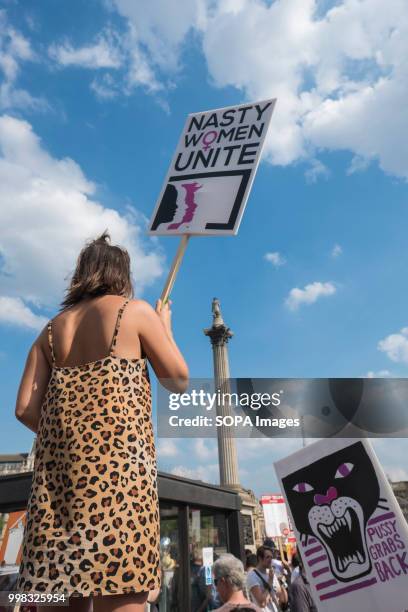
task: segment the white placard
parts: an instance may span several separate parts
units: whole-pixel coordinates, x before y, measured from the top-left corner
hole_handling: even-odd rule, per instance
[[[290,533],[288,516],[283,495],[261,495],[261,503],[263,510],[265,522],[265,531],[267,537],[287,537]]]
[[[202,547],[203,564],[205,573],[205,585],[212,585],[212,566],[214,562],[214,551],[213,547]]]
[[[202,112],[188,115],[186,122],[150,222],[149,233],[164,235],[184,234],[201,235],[221,235],[236,234],[239,226],[260,158],[261,152],[276,100],[270,100]]]
[[[203,563],[204,566],[212,566],[214,562],[214,551],[213,547],[203,547],[202,549]]]
[[[7,545],[4,556],[4,560],[6,564],[14,565],[17,561],[18,553],[19,553],[23,538],[24,528],[22,522],[19,522],[18,527],[11,529],[8,534],[8,538]]]
[[[285,497],[306,572],[313,591],[313,596],[319,612],[342,612],[346,610],[362,612],[402,612],[408,609],[408,527],[390,486],[370,443],[366,440],[348,439],[325,439],[312,444],[275,464],[275,469]]]

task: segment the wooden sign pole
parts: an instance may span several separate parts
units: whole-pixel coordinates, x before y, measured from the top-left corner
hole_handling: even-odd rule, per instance
[[[164,287],[162,292],[161,297],[162,304],[165,304],[169,298],[171,292],[177,275],[177,273],[184,255],[190,236],[189,234],[183,234],[180,241],[176,254],[173,260],[172,265],[170,270]]]
[[[282,561],[284,559],[283,550],[282,537],[280,536],[279,535],[278,540],[279,550],[281,558]]]

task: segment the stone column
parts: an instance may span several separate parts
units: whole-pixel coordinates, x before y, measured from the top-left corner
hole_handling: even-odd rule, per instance
[[[227,344],[229,339],[233,336],[233,332],[226,326],[223,320],[218,299],[214,298],[212,303],[213,323],[211,328],[204,329],[204,334],[210,338],[213,350],[214,377],[215,385],[215,391],[220,390],[221,393],[231,393],[229,381],[230,376]],[[238,470],[238,464],[235,440],[231,433],[231,428],[222,426],[217,428],[219,465],[220,475],[220,485],[236,489],[240,489]],[[216,414],[223,417],[233,414],[229,404],[217,403]]]

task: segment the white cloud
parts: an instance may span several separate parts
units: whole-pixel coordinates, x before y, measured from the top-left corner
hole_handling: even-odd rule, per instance
[[[338,244],[335,244],[331,252],[331,256],[334,258],[336,258],[340,256],[343,252],[343,251],[342,247]]]
[[[94,78],[90,86],[91,89],[100,100],[105,100],[112,99],[120,93],[120,89],[114,79],[110,73],[106,73],[100,78]]]
[[[61,44],[52,44],[48,51],[51,58],[63,67],[76,66],[89,69],[96,69],[105,68],[116,69],[120,67],[122,62],[121,52],[118,46],[117,35],[110,30],[106,30],[99,35],[94,43],[80,47],[75,48],[70,42],[66,41]]]
[[[166,458],[173,458],[179,455],[181,450],[179,446],[171,439],[160,439],[158,444],[157,453],[159,459]]]
[[[382,369],[384,370],[374,371],[368,371],[365,376],[367,378],[386,378],[391,377],[393,376],[391,372],[386,369]]]
[[[88,45],[75,48],[68,40],[61,44],[52,44],[48,50],[50,57],[62,67],[76,66],[81,68],[94,70],[105,69],[104,75],[93,78],[90,86],[92,90],[100,100],[112,99],[119,94],[130,95],[135,87],[142,87],[150,93],[157,93],[163,89],[162,83],[158,80],[153,59],[147,55],[140,43],[140,38],[133,24],[129,21],[126,31],[120,33],[110,29],[104,31],[97,36],[96,41]],[[111,72],[105,70],[113,70],[117,73],[122,69],[119,74],[114,77]]]
[[[401,329],[399,333],[389,335],[378,343],[378,349],[383,352],[394,362],[408,363],[408,327],[406,327]]]
[[[277,268],[285,264],[286,263],[286,259],[278,252],[268,252],[264,255],[264,259],[269,262],[273,264],[273,266]]]
[[[36,57],[32,49],[29,41],[19,32],[12,27],[8,22],[5,10],[0,10],[0,71],[4,76],[3,82],[0,85],[0,109],[4,109],[18,108],[44,110],[48,108],[48,106],[44,99],[32,97],[26,90],[19,89],[16,85],[20,70],[20,62],[35,61]]]
[[[330,173],[327,167],[320,161],[312,158],[309,162],[310,166],[305,172],[305,176],[306,180],[309,184],[313,184],[317,182],[319,178],[329,178]]]
[[[9,116],[0,116],[0,269],[2,293],[4,297],[23,299],[26,304],[30,301],[41,307],[54,307],[62,298],[68,275],[72,272],[76,258],[85,241],[98,235],[108,228],[111,233],[112,241],[127,247],[132,260],[136,292],[139,296],[144,287],[155,280],[162,273],[162,257],[150,240],[145,246],[139,216],[131,208],[126,215],[121,215],[115,210],[105,207],[94,198],[96,186],[88,180],[77,163],[70,158],[56,159],[48,153],[28,123]]]
[[[350,163],[349,167],[347,170],[347,175],[351,175],[355,173],[361,172],[365,170],[369,167],[370,163],[370,160],[366,158],[362,157],[358,155],[355,155],[352,159]]]
[[[196,458],[202,461],[207,461],[211,459],[217,458],[217,447],[215,441],[209,440],[207,444],[204,439],[198,438],[193,441],[192,448],[193,453]]]
[[[285,303],[289,310],[295,311],[303,304],[314,304],[319,298],[332,295],[336,292],[336,288],[333,283],[329,282],[322,283],[317,281],[307,285],[302,289],[296,288],[291,289]]]
[[[195,480],[200,480],[204,482],[213,483],[219,483],[219,472],[218,463],[216,464],[210,464],[203,466],[192,467],[188,467],[183,465],[177,465],[171,469],[171,474],[172,474]]]
[[[345,0],[330,4],[326,11],[318,0],[276,0],[272,3],[260,0],[182,0],[176,4],[159,0],[112,0],[111,5],[125,18],[129,33],[127,40],[129,53],[134,52],[141,76],[136,76],[136,83],[153,81],[155,89],[181,67],[185,44],[192,32],[199,35],[211,80],[216,87],[233,86],[240,90],[245,98],[252,100],[277,97],[278,101],[265,150],[267,159],[274,164],[286,165],[302,159],[312,164],[306,174],[308,181],[327,176],[327,169],[316,156],[322,150],[348,150],[354,154],[348,172],[362,170],[373,160],[377,160],[384,171],[408,178],[408,143],[405,138],[408,125],[408,76],[405,59],[408,53],[408,13],[405,0],[394,0],[390,3],[383,0]]]
[[[408,471],[404,468],[393,466],[387,467],[386,465],[385,470],[388,477],[391,481],[392,482],[408,481]]]
[[[126,19],[132,35],[130,42],[135,49],[146,49],[150,64],[166,71],[176,71],[179,67],[179,59],[184,41],[190,30],[194,28],[200,30],[204,27],[206,19],[206,2],[202,0],[178,0],[177,5],[164,0],[140,0],[136,3],[132,0],[111,0],[113,4],[121,15]]]
[[[182,68],[179,61],[188,33],[193,30],[200,31],[206,22],[206,0],[181,0],[175,5],[162,0],[141,0],[137,2],[130,0],[110,0],[108,8],[115,10],[123,17],[125,25],[124,29],[115,31],[111,29],[103,31],[94,43],[77,48],[67,41],[62,44],[52,44],[49,50],[50,55],[62,66],[76,65],[86,68],[123,68],[122,72],[116,83],[107,83],[106,77],[93,79],[91,87],[99,99],[110,99],[119,93],[130,95],[136,87],[143,87],[148,93],[156,94],[166,88],[174,86],[170,78]],[[163,108],[167,110],[166,102],[161,101]]]
[[[314,153],[321,149],[335,150],[348,149],[362,160],[377,159],[384,170],[408,178],[408,145],[404,136],[408,125],[408,111],[405,102],[408,92],[408,76],[404,62],[408,51],[408,14],[404,0],[385,3],[381,0],[343,0],[322,15],[317,0],[284,0],[268,4],[258,0],[241,0],[240,4],[220,0],[208,20],[202,41],[211,76],[217,86],[232,85],[242,90],[248,99],[259,99],[277,96],[278,100],[267,146],[267,156],[273,163],[285,165],[299,159],[314,157]]]
[[[17,298],[4,297],[0,296],[0,323],[12,324],[30,329],[39,330],[43,328],[47,322],[47,318],[34,314],[24,303],[21,299]]]
[[[408,54],[408,13],[405,0],[340,0],[324,10],[319,0],[187,0],[171,3],[161,0],[110,0],[109,6],[123,17],[125,27],[119,35],[124,74],[119,90],[128,96],[136,86],[155,94],[174,86],[174,78],[183,68],[183,54],[192,36],[201,44],[211,82],[217,87],[235,86],[248,101],[276,97],[278,101],[265,147],[265,159],[274,164],[287,165],[301,160],[307,162],[306,178],[309,183],[328,176],[328,168],[317,158],[321,151],[349,150],[353,155],[347,173],[364,170],[373,160],[386,172],[408,179],[408,142],[405,138],[408,126],[408,76],[405,59]],[[112,97],[112,91],[100,80],[93,80],[93,89],[100,98]],[[70,57],[75,50],[68,47],[67,52]]]

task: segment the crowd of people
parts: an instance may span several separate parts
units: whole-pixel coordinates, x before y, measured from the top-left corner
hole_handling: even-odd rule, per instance
[[[305,575],[302,561],[298,552],[293,556],[290,562],[280,554],[278,550],[266,543],[258,548],[256,555],[246,550],[246,561],[245,568],[243,562],[230,554],[224,554],[217,559],[213,566],[213,578],[214,586],[222,603],[220,607],[216,608],[214,612],[247,612],[251,611],[274,612],[317,612],[311,593],[310,586]]]
[[[205,568],[198,548],[192,559],[190,568],[191,580],[191,612],[318,612],[312,597],[310,586],[304,572],[302,560],[298,552],[293,555],[290,560],[276,548],[273,542],[267,539],[257,550],[256,555],[247,549],[245,563],[230,553],[223,553],[217,558],[212,567],[212,584],[207,584]],[[162,598],[160,590],[150,593],[149,600],[152,606],[148,606],[149,612],[161,612],[163,603],[165,611],[179,612],[177,591],[178,575],[176,570],[171,581],[171,594],[168,608],[166,603],[167,597]]]

